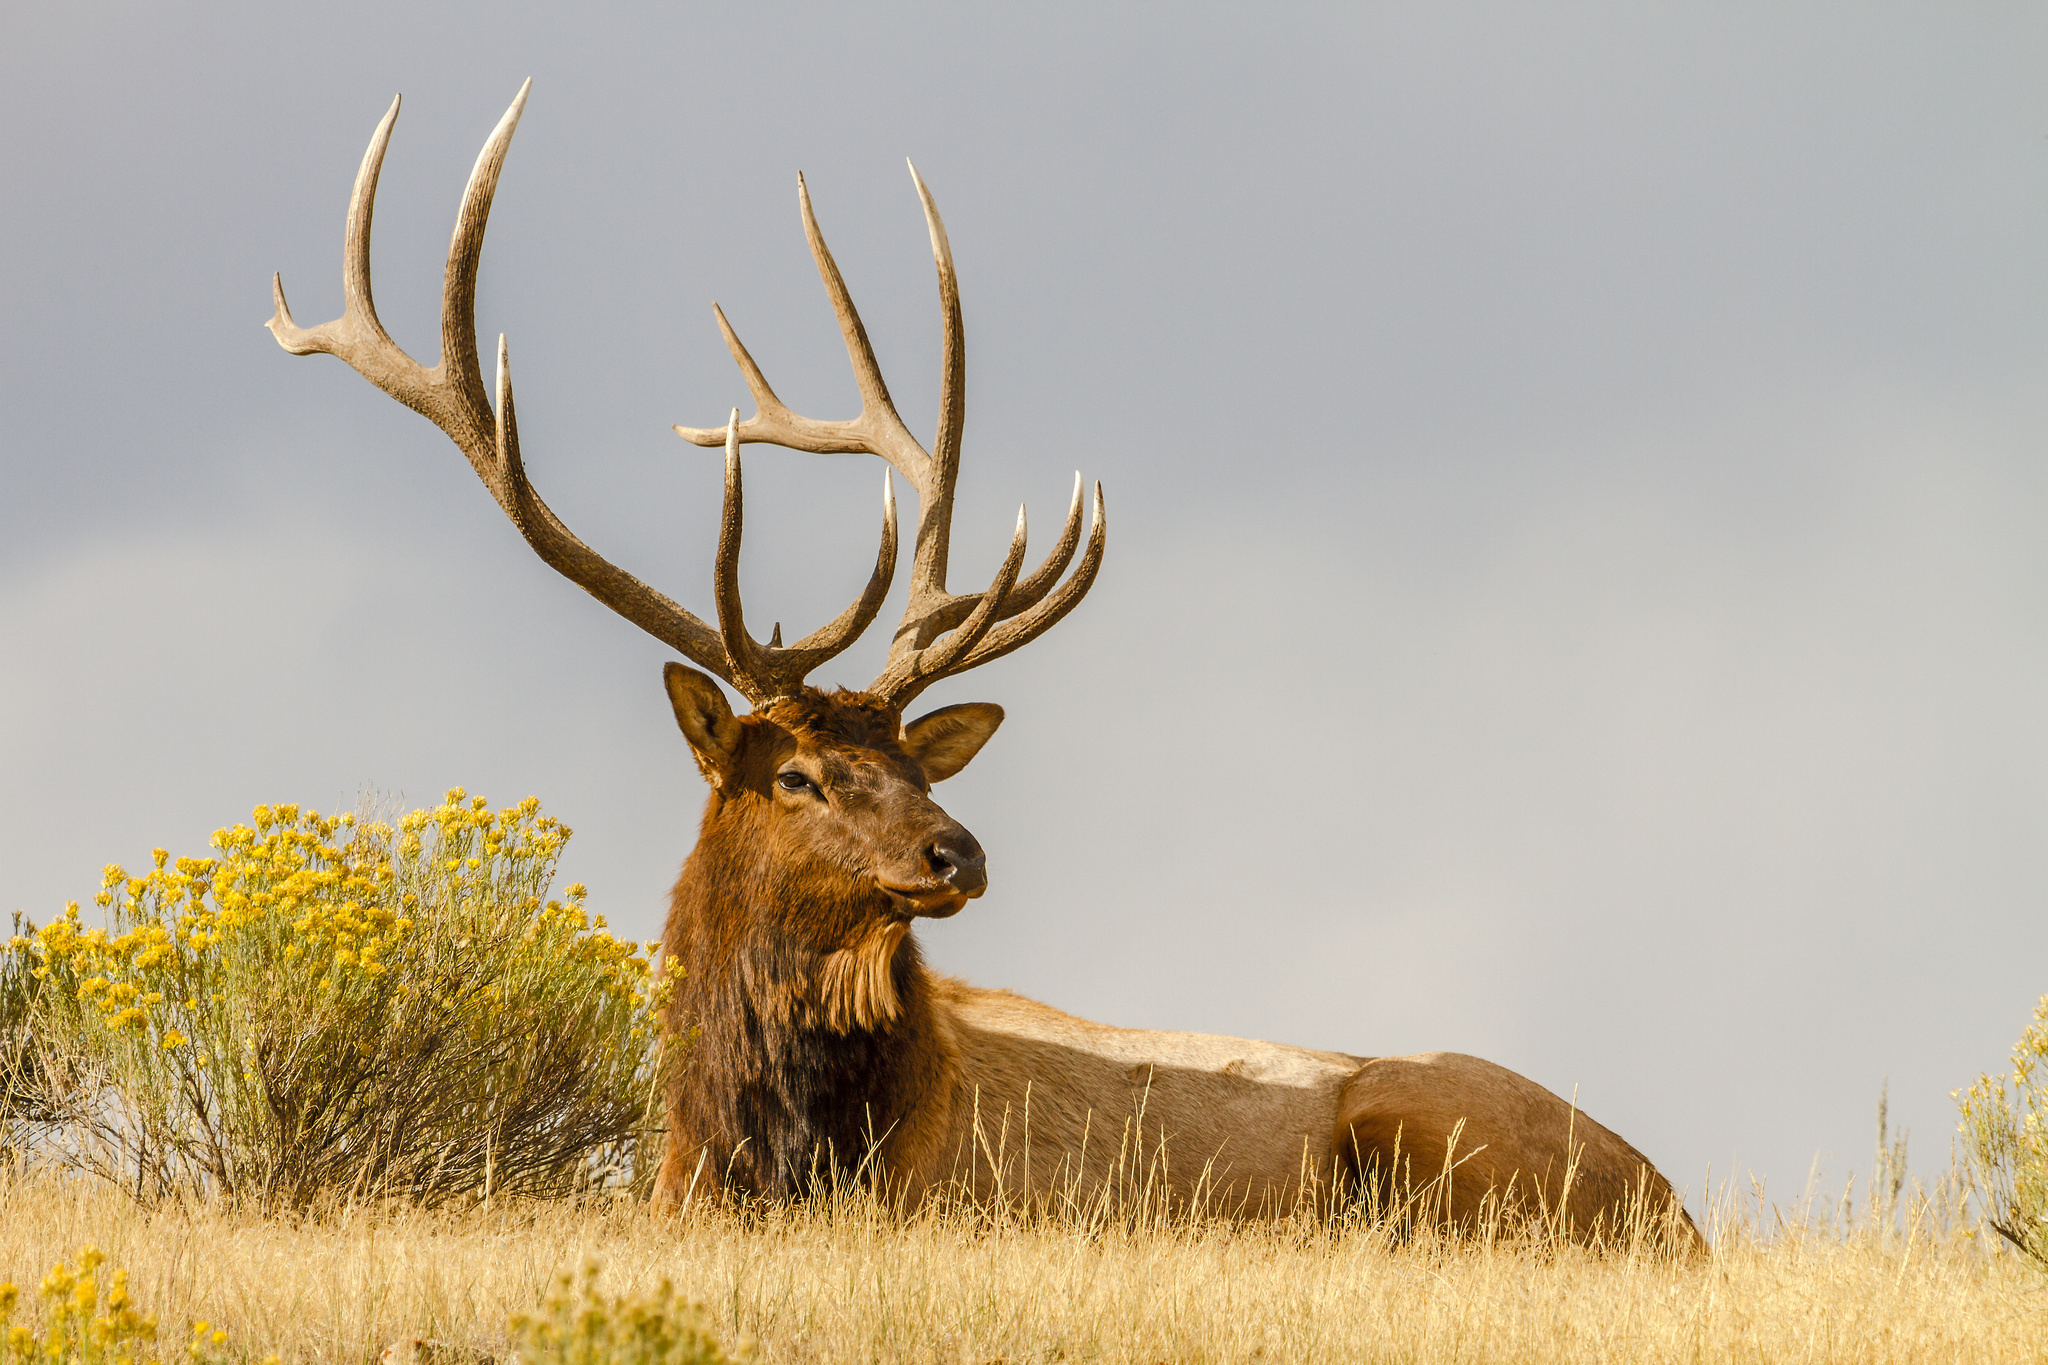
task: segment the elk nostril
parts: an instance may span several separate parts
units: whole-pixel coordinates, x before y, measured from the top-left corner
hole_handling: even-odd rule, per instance
[[[964,839],[941,839],[927,846],[925,856],[933,873],[955,889],[964,893],[972,894],[987,885],[982,851],[971,837]]]

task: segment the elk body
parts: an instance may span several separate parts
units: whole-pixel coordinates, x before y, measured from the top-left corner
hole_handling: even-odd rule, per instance
[[[1679,1242],[1697,1239],[1668,1182],[1629,1144],[1536,1083],[1478,1058],[1446,1053],[1383,1059],[1218,1036],[1115,1029],[932,973],[919,957],[915,921],[954,915],[987,887],[983,848],[931,798],[931,786],[963,769],[1002,722],[999,706],[969,702],[905,720],[907,705],[928,686],[1029,643],[1080,602],[1100,567],[1106,530],[1099,484],[1083,551],[1081,482],[1047,560],[1026,575],[1023,513],[993,584],[978,593],[949,592],[946,560],[964,414],[964,339],[950,247],[933,200],[913,169],[936,260],[945,344],[937,437],[927,452],[900,420],[800,179],[802,224],[844,337],[863,405],[848,422],[803,418],[783,406],[721,312],[715,314],[758,410],[717,430],[676,429],[687,441],[725,447],[724,509],[714,575],[715,628],[601,557],[572,534],[530,487],[521,459],[505,341],[500,340],[494,402],[485,387],[474,337],[474,281],[489,204],[528,90],[523,88],[481,152],[460,209],[444,282],[441,364],[428,370],[397,348],[377,320],[370,289],[370,231],[377,177],[399,105],[380,122],[357,177],[346,226],[343,317],[309,330],[294,325],[278,282],[271,329],[289,352],[331,352],[449,434],[534,551],[573,582],[698,665],[667,664],[664,682],[687,745],[711,789],[699,836],[673,892],[663,957],[682,972],[666,1027],[696,1032],[688,1066],[672,1081],[656,1203],[669,1206],[698,1190],[790,1198],[819,1180],[861,1173],[908,1200],[957,1189],[978,1198],[1089,1206],[1139,1197],[1171,1210],[1271,1217],[1422,1185],[1426,1215],[1469,1227],[1490,1210],[1522,1209],[1579,1238],[1610,1235],[1645,1210]],[[790,645],[748,633],[737,580],[742,517],[740,444],[754,440],[810,452],[875,454],[919,495],[908,606],[881,675],[862,690],[821,691],[804,681],[868,627],[893,581],[898,541],[893,484],[885,474],[882,541],[867,588],[837,619]],[[714,676],[749,700],[752,713],[736,716]]]

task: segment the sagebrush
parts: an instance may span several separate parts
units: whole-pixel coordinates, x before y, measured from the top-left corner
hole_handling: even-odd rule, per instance
[[[456,787],[441,805],[389,822],[268,805],[214,836],[215,857],[175,859],[156,849],[153,869],[137,876],[110,865],[97,900],[109,923],[87,927],[75,902],[55,921],[11,941],[7,972],[35,985],[16,1080],[32,1102],[20,1113],[36,1155],[97,1172],[148,1198],[184,1190],[304,1209],[322,1199],[396,1196],[427,1203],[472,1193],[559,1194],[585,1182],[630,1178],[650,1131],[661,1051],[649,946],[614,938],[587,909],[582,885],[548,896],[569,830],[530,799],[497,811]]]
[[[1956,1096],[1960,1108],[1964,1158],[1975,1183],[1986,1220],[2009,1244],[2048,1267],[2048,995],[2037,1003],[2033,1020],[2014,1047],[2009,1072],[1984,1075]]]

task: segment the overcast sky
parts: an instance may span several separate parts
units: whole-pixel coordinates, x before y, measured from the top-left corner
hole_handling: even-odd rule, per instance
[[[851,416],[855,393],[795,212],[801,170],[912,429],[929,438],[938,381],[938,310],[908,155],[945,212],[964,290],[971,381],[953,583],[985,582],[1021,499],[1048,544],[1076,467],[1105,483],[1112,532],[1102,577],[1082,609],[1029,649],[925,695],[1004,704],[1004,731],[939,797],[990,849],[992,892],[921,939],[938,965],[1113,1024],[1244,1034],[1374,1055],[1449,1048],[1494,1058],[1579,1101],[1698,1195],[1708,1173],[1760,1172],[1776,1196],[1867,1166],[1882,1084],[1925,1173],[1945,1163],[1956,1087],[2002,1062],[2048,977],[2048,9],[2030,5],[1454,6],[654,6],[403,6],[10,6],[0,47],[0,775],[0,907],[45,918],[157,844],[193,854],[260,800],[346,808],[366,787],[428,805],[451,783],[507,803],[532,792],[577,829],[565,869],[619,925],[651,938],[704,797],[658,682],[666,651],[538,562],[443,435],[328,357],[291,358],[262,330],[277,269],[305,326],[339,312],[342,213],[362,149],[395,91],[406,98],[380,188],[375,281],[385,324],[430,363],[446,239],[471,161],[523,79],[534,79],[484,253],[479,331],[509,333],[527,464],[540,492],[590,544],[708,617],[719,461],[669,433],[751,408],[710,316],[716,299],[796,410]],[[878,462],[748,447],[747,614],[802,634],[853,598],[873,556]],[[858,685],[880,670],[881,627],[819,680]]]

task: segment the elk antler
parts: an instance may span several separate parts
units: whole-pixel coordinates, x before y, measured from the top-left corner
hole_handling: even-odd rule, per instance
[[[724,507],[715,576],[718,629],[600,556],[574,535],[532,490],[520,456],[505,340],[499,337],[495,413],[484,386],[474,331],[475,280],[488,215],[506,152],[531,87],[526,82],[481,151],[464,194],[447,259],[441,314],[442,359],[432,370],[418,364],[392,340],[377,318],[371,290],[370,241],[377,179],[401,101],[396,98],[374,133],[355,182],[346,223],[343,278],[346,305],[340,318],[307,330],[294,325],[279,278],[274,276],[275,316],[267,323],[284,349],[299,355],[321,352],[336,355],[389,395],[430,419],[456,443],[510,520],[544,561],[616,612],[730,683],[756,705],[796,691],[807,674],[847,648],[876,616],[893,576],[898,541],[894,496],[885,474],[883,535],[874,570],[860,598],[832,622],[789,647],[781,646],[779,624],[766,645],[755,642],[744,629],[737,582],[742,500],[736,409],[728,426]]]
[[[896,412],[861,320],[816,222],[806,184],[799,175],[799,203],[806,236],[839,323],[863,405],[853,420],[823,421],[794,414],[779,400],[721,310],[713,306],[721,331],[752,392],[758,411],[734,430],[675,428],[680,436],[702,446],[759,440],[806,452],[875,454],[910,481],[920,498],[909,602],[884,669],[868,689],[901,706],[933,682],[1009,653],[1045,632],[1082,600],[1099,570],[1106,532],[1101,485],[1095,484],[1090,545],[1072,576],[1054,590],[1080,542],[1083,487],[1078,473],[1062,536],[1039,568],[1020,582],[1017,577],[1025,549],[1026,523],[1022,508],[1009,551],[991,586],[983,593],[953,594],[946,587],[951,518],[964,417],[965,360],[960,301],[949,242],[934,201],[913,164],[911,171],[928,225],[939,281],[944,350],[937,436],[931,454],[922,449]]]

